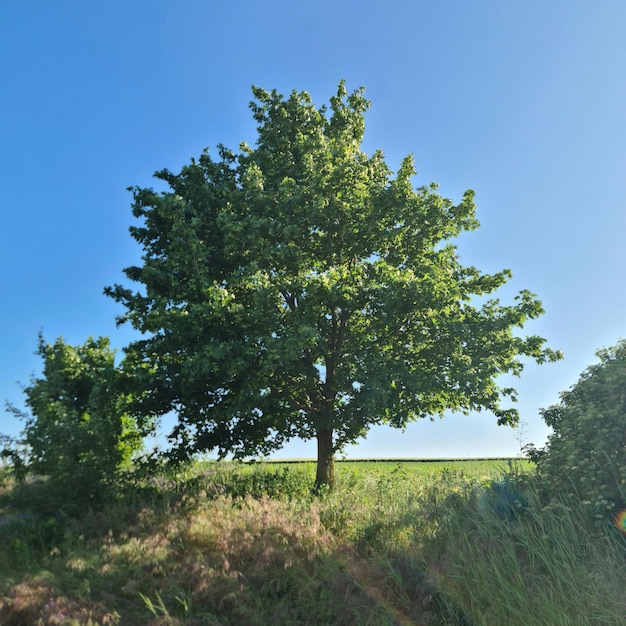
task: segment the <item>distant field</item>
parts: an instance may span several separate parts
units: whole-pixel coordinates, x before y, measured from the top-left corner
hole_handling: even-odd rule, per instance
[[[406,472],[418,474],[424,478],[434,476],[441,473],[477,478],[497,477],[513,469],[518,472],[524,473],[532,469],[533,464],[526,459],[520,458],[501,457],[499,458],[486,458],[464,459],[453,458],[443,459],[408,459],[404,458],[396,459],[339,459],[335,461],[337,475],[354,472],[372,472],[383,474],[401,469]],[[264,464],[270,466],[282,466],[287,465],[310,469],[313,474],[315,469],[315,461],[310,459],[280,459],[276,460],[258,461],[251,465]]]
[[[402,467],[408,470],[421,471],[430,470],[438,472],[445,470],[474,471],[508,469],[512,467],[531,467],[532,463],[528,459],[500,457],[501,458],[479,458],[465,459],[457,458],[423,459],[400,458],[396,459],[341,459],[336,461],[336,467],[370,467],[383,470],[387,467]]]
[[[359,466],[364,464],[377,466],[394,465],[429,467],[441,469],[443,467],[451,467],[467,469],[474,467],[509,467],[509,464],[524,465],[531,465],[527,459],[516,457],[486,457],[469,459],[459,458],[377,458],[335,459],[336,467],[351,466]],[[277,464],[315,464],[315,459],[268,459],[254,462],[258,463]]]

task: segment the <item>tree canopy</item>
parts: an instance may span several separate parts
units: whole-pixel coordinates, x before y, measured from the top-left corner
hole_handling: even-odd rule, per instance
[[[126,349],[143,391],[142,412],[153,415],[176,411],[179,421],[170,436],[172,455],[181,458],[206,450],[238,456],[268,454],[292,438],[318,439],[318,485],[333,483],[333,453],[364,435],[372,425],[382,423],[401,428],[414,419],[443,415],[445,411],[492,410],[500,424],[514,424],[519,417],[515,408],[503,408],[503,399],[515,399],[515,389],[498,385],[500,374],[520,374],[525,356],[541,362],[558,358],[539,336],[522,337],[513,330],[544,313],[540,301],[529,291],[521,291],[510,306],[488,297],[511,277],[509,269],[491,275],[460,263],[453,238],[478,227],[472,190],[457,204],[438,194],[436,185],[413,188],[414,164],[409,155],[394,176],[380,150],[368,155],[361,148],[368,105],[362,88],[348,94],[343,81],[328,105],[316,108],[307,92],[292,92],[289,97],[254,87],[251,108],[259,133],[254,147],[242,143],[238,153],[219,145],[217,160],[206,151],[176,174],[164,169],[154,174],[168,189],[133,188],[133,214],[140,222],[129,230],[143,250],[142,264],[124,269],[126,276],[141,286],[136,290],[120,284],[104,290],[127,309],[117,322],[128,322],[144,336]]]

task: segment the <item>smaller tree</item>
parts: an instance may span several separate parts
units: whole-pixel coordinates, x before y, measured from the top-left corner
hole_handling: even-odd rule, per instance
[[[142,436],[136,422],[127,412],[129,397],[124,391],[124,371],[115,365],[115,352],[110,349],[108,338],[88,339],[82,346],[69,346],[61,337],[53,344],[47,344],[40,334],[37,354],[43,358],[43,371],[41,379],[34,377],[24,391],[29,412],[24,412],[9,404],[9,410],[26,422],[19,445],[27,445],[27,458],[22,463],[22,472],[47,476],[50,493],[65,498],[67,502],[93,502],[99,499],[123,466],[129,463],[132,455],[142,446]]]
[[[543,420],[553,429],[544,450],[530,449],[530,457],[537,462],[539,474],[543,485],[551,496],[559,498],[574,498],[584,504],[597,518],[606,519],[607,513],[612,514],[626,507],[626,341],[620,341],[616,346],[596,352],[601,362],[586,368],[578,381],[570,390],[562,393],[560,402],[542,411]]]

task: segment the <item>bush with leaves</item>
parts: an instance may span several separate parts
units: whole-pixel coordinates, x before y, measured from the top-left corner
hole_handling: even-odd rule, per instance
[[[29,412],[24,412],[13,406],[8,407],[17,416],[26,421],[22,436],[5,455],[21,461],[15,465],[22,478],[28,474],[49,477],[44,487],[49,499],[57,502],[60,506],[76,504],[90,505],[100,501],[120,469],[129,464],[131,457],[142,445],[141,432],[136,422],[127,412],[129,397],[124,391],[124,376],[122,368],[115,365],[115,353],[110,348],[108,338],[89,338],[83,345],[69,346],[61,337],[53,344],[47,344],[40,335],[37,353],[43,358],[43,372],[40,378],[34,377],[24,391]],[[17,446],[26,447],[27,453],[24,461],[16,452]]]
[[[539,475],[543,486],[554,500],[576,498],[598,519],[606,520],[608,515],[626,507],[626,341],[621,340],[615,347],[604,349],[597,352],[600,362],[587,368],[578,381],[570,390],[562,393],[560,402],[542,411],[542,417],[553,430],[546,447],[542,450],[530,449],[530,457],[537,462]]]

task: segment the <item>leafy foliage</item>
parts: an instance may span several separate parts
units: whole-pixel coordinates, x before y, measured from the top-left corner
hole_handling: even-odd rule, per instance
[[[511,306],[483,297],[495,291],[512,275],[508,269],[490,275],[460,264],[451,239],[478,226],[472,192],[467,191],[458,205],[436,193],[436,185],[414,189],[411,180],[415,172],[411,156],[406,158],[394,178],[380,150],[369,156],[361,151],[367,102],[362,89],[348,94],[342,82],[328,107],[316,109],[306,91],[287,97],[255,87],[251,109],[259,128],[255,148],[243,144],[238,155],[220,145],[216,161],[206,152],[176,174],[164,170],[154,174],[170,191],[134,188],[133,215],[142,222],[130,232],[143,249],[143,265],[126,268],[125,275],[142,286],[138,292],[120,285],[104,290],[128,309],[117,321],[130,323],[146,337],[128,347],[128,359],[135,367],[138,385],[148,391],[141,408],[144,414],[178,413],[179,422],[171,435],[174,455],[182,458],[211,449],[241,457],[269,453],[295,437],[318,440],[318,483],[333,483],[333,453],[364,435],[372,424],[386,423],[401,429],[414,419],[441,415],[447,410],[469,411],[487,409],[494,412],[500,424],[515,424],[518,411],[501,406],[502,399],[515,399],[515,389],[496,384],[499,374],[522,372],[521,355],[541,362],[558,358],[538,336],[522,337],[512,331],[544,312],[538,298],[523,290]]]
[[[531,450],[531,456],[537,463],[540,476],[545,487],[552,496],[558,498],[573,498],[583,502],[598,519],[606,520],[609,515],[626,506],[626,341],[620,341],[617,345],[597,352],[600,362],[587,368],[573,387],[562,393],[560,402],[542,411],[542,417],[553,431],[544,450]]]
[[[142,443],[141,434],[134,420],[126,411],[128,399],[123,390],[123,371],[115,365],[115,357],[107,338],[89,339],[82,346],[69,346],[61,337],[53,344],[46,344],[41,335],[37,351],[44,361],[42,377],[33,379],[24,389],[29,414],[10,406],[15,414],[26,420],[20,445],[26,445],[27,457],[19,467],[23,474],[30,473],[49,477],[44,488],[50,498],[56,498],[60,506],[73,502],[84,504],[98,500],[119,469],[130,462],[132,454],[140,448]]]

